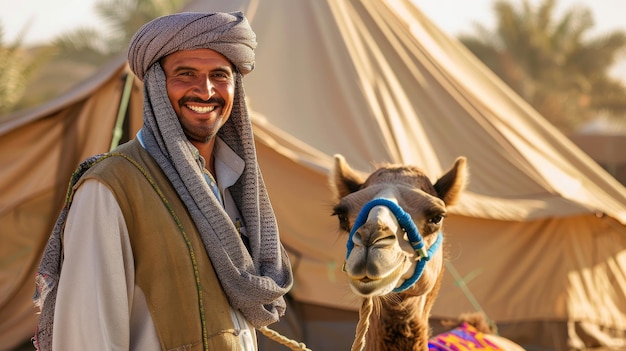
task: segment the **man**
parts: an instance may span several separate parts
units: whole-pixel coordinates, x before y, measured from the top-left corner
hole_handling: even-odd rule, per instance
[[[275,219],[257,163],[251,127],[241,77],[253,70],[256,39],[244,15],[237,13],[184,13],[161,17],[144,25],[131,40],[128,56],[130,68],[144,84],[144,125],[135,139],[106,154],[98,155],[83,162],[72,177],[66,203],[52,234],[40,265],[35,300],[42,310],[34,345],[42,350],[257,350],[254,329],[276,322],[286,309],[283,297],[291,287],[292,276],[288,258],[280,242]]]

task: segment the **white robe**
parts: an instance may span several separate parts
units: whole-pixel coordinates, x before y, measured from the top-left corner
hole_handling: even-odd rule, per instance
[[[76,190],[68,216],[64,233],[64,260],[59,282],[54,317],[53,350],[88,350],[93,351],[132,350],[159,350],[160,346],[155,327],[148,310],[144,293],[135,283],[133,254],[124,218],[115,198],[107,186],[95,180],[87,180]],[[227,188],[236,182],[243,169],[243,161],[218,138],[215,150],[215,167],[220,197],[229,216],[235,221],[239,214]],[[256,336],[254,330],[239,311],[232,311],[234,323],[241,327],[240,340],[245,351],[257,350]]]

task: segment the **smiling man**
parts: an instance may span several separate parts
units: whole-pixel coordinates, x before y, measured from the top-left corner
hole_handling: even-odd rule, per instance
[[[161,17],[144,25],[131,40],[128,57],[131,70],[144,84],[144,125],[135,138],[109,153],[97,155],[83,162],[72,177],[67,201],[53,231],[40,265],[35,302],[41,309],[41,318],[35,337],[35,347],[46,350],[257,350],[255,329],[278,321],[285,311],[284,296],[292,286],[292,273],[287,255],[281,244],[275,219],[257,162],[251,125],[244,97],[242,77],[253,69],[256,38],[244,15],[237,13],[183,13]]]
[[[206,49],[196,49],[176,52],[164,57],[161,61],[161,65],[165,74],[166,80],[167,94],[187,138],[199,151],[205,160],[211,160],[215,141],[217,133],[229,117],[232,110],[234,97],[234,83],[235,69],[227,58],[214,50]],[[214,175],[213,163],[208,162],[209,171]]]

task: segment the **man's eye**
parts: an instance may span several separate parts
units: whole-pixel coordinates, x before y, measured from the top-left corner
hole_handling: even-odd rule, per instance
[[[230,80],[230,75],[225,72],[216,72],[211,74],[211,79],[221,82],[228,81]]]

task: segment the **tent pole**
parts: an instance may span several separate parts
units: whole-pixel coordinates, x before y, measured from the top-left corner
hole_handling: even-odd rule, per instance
[[[114,126],[112,138],[109,150],[110,151],[117,147],[122,136],[123,132],[123,125],[127,110],[132,89],[132,84],[134,79],[134,75],[132,73],[128,72],[125,79],[124,87],[117,114],[115,126]]]

